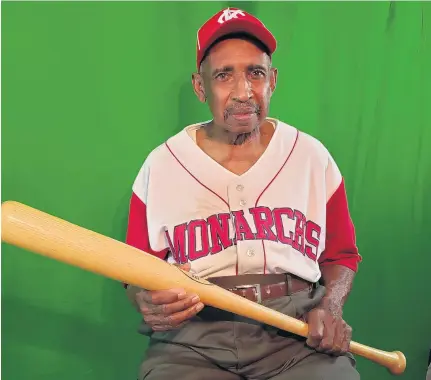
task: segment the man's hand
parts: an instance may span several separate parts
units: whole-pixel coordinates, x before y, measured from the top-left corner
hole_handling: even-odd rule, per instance
[[[355,272],[347,267],[340,265],[328,265],[321,268],[322,274],[323,284],[326,288],[325,295],[318,306],[307,313],[306,317],[309,327],[309,333],[307,339],[307,344],[318,351],[340,356],[348,351],[352,335],[352,328],[342,319],[343,311],[343,307],[351,288]]]
[[[170,290],[152,291],[148,291],[142,290],[136,294],[136,300],[145,321],[154,331],[165,331],[182,327],[191,318],[201,311],[204,306],[199,300],[198,296],[194,294],[188,294],[182,289],[168,289]],[[185,271],[190,271],[190,263],[179,267]]]
[[[348,350],[352,335],[352,328],[343,320],[341,311],[337,312],[320,306],[311,310],[307,315],[307,320],[309,327],[309,332],[307,340],[307,344],[311,347],[315,348],[317,351],[335,355],[336,356],[345,354]]]

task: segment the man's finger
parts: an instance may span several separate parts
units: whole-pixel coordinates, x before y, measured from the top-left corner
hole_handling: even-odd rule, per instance
[[[192,294],[186,298],[175,302],[158,304],[150,303],[145,302],[140,305],[140,309],[141,313],[145,315],[168,316],[177,312],[182,311],[198,303],[200,300],[198,296]]]
[[[352,336],[352,329],[347,323],[344,329],[344,338],[342,343],[341,346],[340,354],[344,354],[348,352],[349,351],[350,343]]]
[[[192,307],[197,304],[200,300],[198,296],[196,295],[191,295],[186,298],[173,303],[162,305],[161,313],[160,314],[167,316],[184,311],[189,308]]]
[[[198,303],[198,304],[188,308],[188,309],[182,311],[174,314],[169,315],[169,316],[162,319],[164,323],[169,325],[173,327],[177,327],[178,326],[183,322],[190,319],[202,310],[204,306],[202,303]]]
[[[179,265],[179,268],[183,270],[188,272],[189,271],[191,270],[191,265],[190,263],[187,263]]]
[[[340,355],[345,337],[345,332],[344,321],[342,320],[337,320],[337,321],[333,326],[333,333],[334,331],[332,344],[330,348],[327,348],[327,352],[336,356]]]
[[[336,322],[331,318],[333,317],[328,317],[323,321],[324,325],[324,328],[323,339],[322,339],[318,348],[319,351],[330,353],[334,350],[334,342],[338,331],[337,328],[337,323],[333,323]]]
[[[187,299],[186,302],[180,301],[176,303],[168,305],[157,305],[150,307],[145,306],[141,307],[141,311],[147,324],[158,325],[164,325],[177,326],[183,321],[192,317],[203,309],[203,304],[199,302],[196,298],[192,299]]]
[[[188,262],[183,264],[173,263],[172,265],[177,267],[185,271],[190,271],[191,267],[191,264]]]
[[[168,325],[155,325],[153,326],[152,327],[153,331],[167,331],[172,330],[172,327]]]
[[[308,320],[309,331],[306,343],[311,347],[316,348],[318,347],[323,337],[324,331],[324,326],[323,321],[321,317],[322,314],[320,310],[316,310],[309,313]]]
[[[153,331],[169,331],[181,328],[189,322],[190,321],[186,320],[174,327],[170,325],[164,324],[156,324],[152,326]]]
[[[184,289],[174,289],[155,291],[151,292],[151,298],[148,302],[154,305],[158,305],[169,304],[185,298],[186,297],[186,293]]]
[[[182,299],[186,297],[186,292],[182,289],[168,289],[170,290],[153,291],[149,291],[145,290],[139,291],[136,295],[136,299],[139,304],[143,303],[152,304],[156,304],[171,303],[177,301],[178,299]]]

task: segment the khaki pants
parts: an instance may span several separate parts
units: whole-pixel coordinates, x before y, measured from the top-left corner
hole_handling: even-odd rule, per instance
[[[361,378],[355,368],[355,360],[350,353],[345,356],[335,357],[317,352],[305,345],[305,339],[261,323],[207,306],[193,319],[179,330],[151,333],[147,325],[142,325],[141,333],[150,335],[150,342],[145,359],[140,368],[139,380],[236,380],[240,379],[261,380],[265,379],[280,380],[357,380]],[[321,286],[311,292],[304,290],[281,298],[265,301],[264,305],[290,316],[298,318],[318,304],[324,294],[325,288]]]

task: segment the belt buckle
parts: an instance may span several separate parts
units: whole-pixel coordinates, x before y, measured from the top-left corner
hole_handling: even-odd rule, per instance
[[[234,290],[238,290],[245,289],[254,288],[254,292],[256,297],[257,303],[261,304],[262,303],[261,288],[261,284],[251,284],[249,285],[242,285],[236,286],[232,289]]]

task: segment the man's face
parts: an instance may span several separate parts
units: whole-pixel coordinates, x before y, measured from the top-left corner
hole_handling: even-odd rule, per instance
[[[207,100],[214,119],[215,124],[221,126],[226,130],[233,133],[249,133],[258,127],[268,114],[270,99],[275,88],[277,71],[270,66],[270,57],[252,43],[248,41],[237,39],[227,39],[214,46],[202,65],[201,76],[194,76],[193,82],[195,91],[201,101]]]

